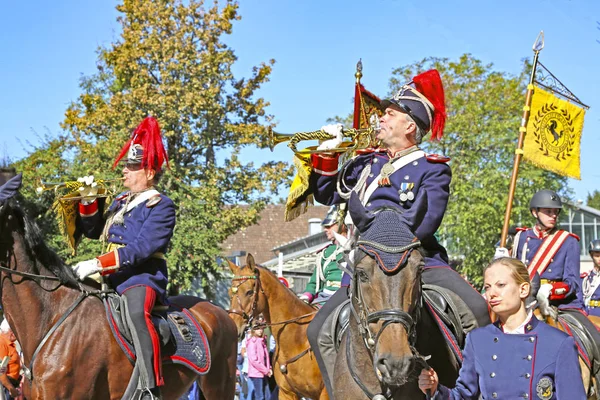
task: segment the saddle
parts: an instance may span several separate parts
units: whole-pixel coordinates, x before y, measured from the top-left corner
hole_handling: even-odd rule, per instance
[[[466,332],[477,326],[476,320],[473,314],[469,312],[465,313],[468,308],[460,298],[453,293],[443,288],[433,285],[423,285],[423,296],[426,307],[438,325],[446,341],[448,346],[454,355],[458,363],[462,365],[462,354],[461,350],[464,346],[466,336]],[[348,299],[334,310],[329,318],[329,322],[326,322],[323,331],[329,330],[329,334],[334,338],[336,353],[340,346],[343,335],[348,328],[351,314],[350,303],[350,299]],[[472,319],[469,323],[461,322],[461,314],[470,314]]]
[[[579,353],[596,378],[597,380],[600,372],[600,350],[597,343],[596,343],[586,327],[581,324],[576,318],[572,316],[570,312],[559,312],[557,322],[565,328],[565,332],[572,336],[576,342]]]
[[[210,351],[206,335],[202,328],[193,317],[187,309],[172,304],[168,306],[161,305],[152,309],[152,319],[161,343],[161,354],[163,363],[175,363],[185,366],[199,375],[204,375],[209,371],[211,363]],[[135,351],[133,343],[134,332],[129,327],[127,312],[127,304],[125,299],[114,292],[106,296],[103,301],[110,328],[117,342],[131,363],[135,364]]]

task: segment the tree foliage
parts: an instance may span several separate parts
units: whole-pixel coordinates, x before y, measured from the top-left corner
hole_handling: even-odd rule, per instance
[[[600,210],[600,191],[594,189],[593,193],[588,193],[586,201],[586,205],[593,208]]]
[[[499,240],[504,218],[515,151],[531,64],[524,61],[522,73],[516,76],[493,70],[493,64],[485,64],[470,55],[466,54],[455,61],[444,58],[428,58],[416,63],[394,70],[390,82],[392,93],[418,73],[433,68],[438,69],[444,82],[448,115],[444,136],[441,141],[424,143],[423,147],[428,151],[449,156],[453,175],[451,186],[451,195],[442,227],[438,233],[452,257],[458,259],[460,272],[468,276],[472,282],[481,283],[482,267],[488,263],[493,255],[495,243]],[[536,191],[545,188],[565,193],[567,189],[567,179],[527,163],[521,163],[512,214],[511,223],[530,226],[533,222],[528,209],[529,200]]]
[[[248,146],[266,147],[266,128],[273,119],[265,110],[269,103],[256,93],[269,78],[275,60],[270,60],[254,67],[249,77],[240,78],[233,76],[232,67],[236,61],[235,53],[223,40],[232,31],[234,22],[240,19],[237,1],[215,1],[209,6],[201,0],[125,0],[117,7],[122,31],[120,38],[106,48],[98,49],[97,73],[80,79],[81,95],[68,106],[62,126],[66,134],[59,140],[42,146],[20,163],[20,168],[32,171],[44,165],[44,170],[36,170],[36,176],[69,179],[92,173],[98,178],[114,178],[120,176],[120,170],[110,170],[113,161],[133,129],[146,115],[153,115],[159,120],[170,161],[170,168],[162,179],[160,187],[177,205],[177,223],[168,258],[171,283],[184,290],[199,275],[206,289],[210,279],[218,274],[216,259],[221,253],[219,246],[227,236],[257,221],[259,212],[291,175],[290,166],[284,163],[243,163],[239,157],[240,150]],[[95,257],[99,248],[84,241],[78,258]],[[47,195],[38,202],[42,207],[48,207]],[[47,231],[56,236],[56,229]]]

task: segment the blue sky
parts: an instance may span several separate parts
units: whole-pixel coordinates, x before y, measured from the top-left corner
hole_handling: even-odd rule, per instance
[[[518,74],[523,58],[532,56],[531,47],[540,30],[545,30],[546,46],[539,59],[591,108],[587,113],[582,142],[582,181],[570,180],[576,198],[585,199],[587,193],[597,189],[600,181],[597,153],[600,143],[600,79],[598,75],[600,56],[600,29],[600,0],[452,0],[371,0],[367,1],[339,0],[242,0],[240,6],[241,20],[234,25],[233,35],[226,39],[239,58],[234,70],[238,76],[248,76],[253,65],[274,58],[276,62],[270,82],[258,93],[270,102],[269,113],[275,116],[278,131],[287,133],[319,129],[329,117],[351,113],[355,65],[360,57],[364,63],[363,82],[368,89],[382,96],[389,93],[388,84],[392,69],[431,56],[457,59],[462,53],[469,53],[501,71]],[[33,0],[28,2],[9,2],[4,5],[0,26],[0,94],[0,107],[2,118],[0,125],[0,155],[17,159],[26,155],[28,144],[39,144],[39,135],[57,134],[67,105],[79,95],[79,76],[94,74],[97,46],[107,46],[120,35],[115,1],[67,0],[56,2]],[[281,144],[274,153],[262,149],[245,154],[256,161],[275,160],[291,161],[291,151]]]

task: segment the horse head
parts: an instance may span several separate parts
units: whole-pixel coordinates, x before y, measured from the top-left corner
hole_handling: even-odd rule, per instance
[[[371,352],[376,375],[381,382],[388,386],[401,386],[413,378],[419,369],[417,363],[420,357],[415,348],[416,338],[416,325],[421,307],[421,274],[424,263],[422,255],[419,250],[421,244],[411,231],[411,223],[399,209],[383,208],[370,212],[365,209],[354,193],[349,202],[349,211],[359,234],[354,246],[354,253],[351,259],[354,270],[354,276],[351,291],[353,313],[357,321],[360,333],[367,347]]]
[[[40,228],[29,219],[16,198],[22,182],[22,175],[18,174],[7,181],[0,188],[0,264],[3,273],[20,275],[25,278],[59,280],[64,284],[69,284],[73,287],[77,287],[77,281],[71,269],[66,266],[61,258],[45,244]],[[51,272],[55,277],[48,278],[43,270]]]
[[[254,258],[251,254],[247,254],[246,263],[243,267],[238,267],[235,263],[228,261],[230,269],[233,274],[232,283],[229,290],[230,302],[230,316],[234,321],[237,327],[239,335],[241,338],[247,326],[264,311],[267,303],[265,299],[260,277],[262,271],[255,262]]]

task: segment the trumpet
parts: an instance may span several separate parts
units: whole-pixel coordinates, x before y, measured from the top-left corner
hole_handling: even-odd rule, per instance
[[[332,139],[331,135],[321,130],[305,132],[300,132],[292,134],[286,134],[275,132],[269,127],[268,132],[268,142],[270,150],[273,151],[274,147],[279,144],[284,142],[289,141],[288,146],[294,153],[306,155],[309,154],[332,153],[343,153],[360,149],[373,148],[380,147],[380,142],[375,138],[379,131],[379,127],[372,127],[361,129],[343,129],[342,134],[345,138],[349,138],[352,140],[342,142],[339,147],[325,150],[307,149],[297,150],[297,145],[300,141],[307,140],[325,140]]]
[[[68,195],[61,197],[61,200],[80,200],[82,196],[72,196],[72,194],[77,193],[81,187],[87,186],[84,182],[76,181],[52,182],[48,182],[40,181],[40,186],[36,188],[36,192],[40,194],[46,191],[54,190],[56,192],[61,189],[66,189],[70,192]],[[125,179],[124,178],[110,179],[102,179],[94,180],[99,189],[99,193],[90,197],[109,197],[108,190],[107,191],[109,185],[114,183],[123,181]]]

